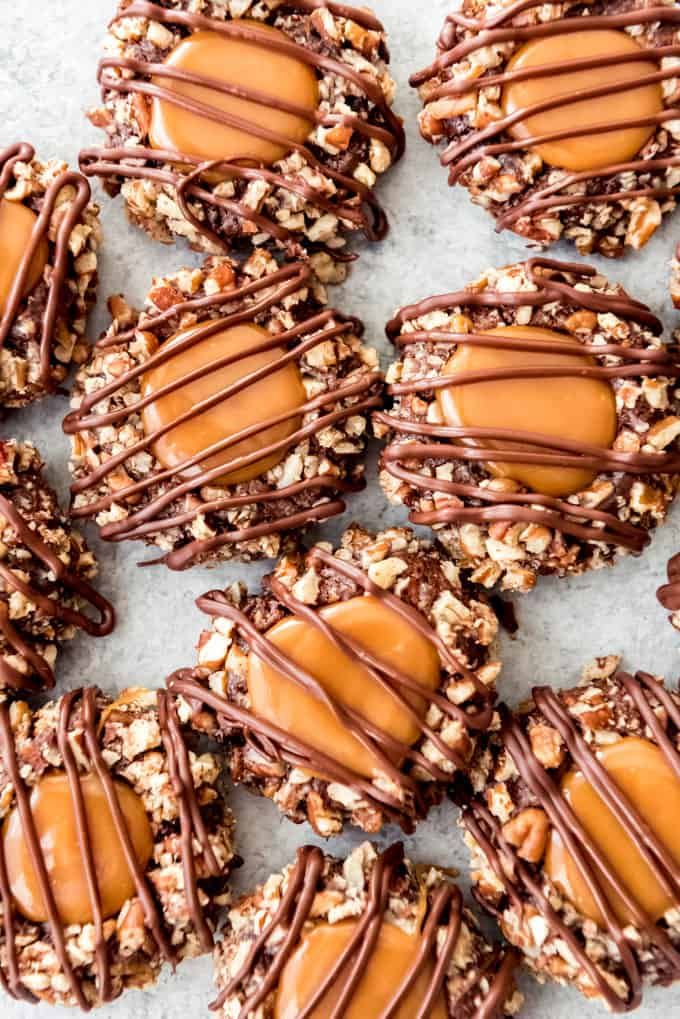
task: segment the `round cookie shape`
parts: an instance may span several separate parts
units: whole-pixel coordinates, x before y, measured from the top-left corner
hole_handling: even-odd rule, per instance
[[[386,1014],[406,1019],[419,1014],[444,1019],[465,1015],[473,1019],[499,1019],[519,1013],[523,1000],[514,983],[516,956],[486,942],[471,911],[464,906],[461,891],[441,871],[424,865],[416,866],[404,857],[403,846],[396,844],[380,853],[367,842],[342,861],[308,845],[298,851],[296,862],[236,903],[215,956],[215,980],[220,993],[212,1008],[219,1017],[246,1016],[260,1009],[264,1019],[287,1019],[305,1015],[320,1019],[334,1014],[342,1001],[347,1019]]]
[[[330,837],[349,823],[373,833],[390,821],[411,832],[459,772],[466,772],[478,739],[494,721],[495,682],[501,663],[489,659],[499,624],[491,607],[468,586],[441,552],[406,529],[394,529],[373,535],[353,524],[335,552],[325,544],[285,557],[263,582],[262,593],[249,595],[242,584],[204,595],[196,604],[212,620],[199,639],[198,667],[179,671],[168,678],[168,689],[181,696],[180,718],[223,742],[233,779],[274,800],[280,810],[297,823],[308,820],[318,834]]]
[[[13,999],[89,1009],[113,1000],[129,988],[146,988],[155,982],[163,966],[213,950],[213,934],[234,858],[232,817],[215,786],[221,776],[218,757],[192,750],[177,716],[175,700],[165,692],[130,688],[114,699],[89,686],[32,710],[24,701],[0,705],[0,781],[3,806],[0,839],[0,892],[2,896],[4,950],[0,967],[0,983]]]
[[[90,201],[91,189],[85,177],[58,160],[39,161],[31,144],[19,143],[0,150],[0,351],[0,406],[12,408],[25,406],[54,391],[65,379],[70,363],[81,363],[87,352],[85,337],[87,315],[95,300],[97,280],[97,251],[101,238],[98,206]]]
[[[225,4],[208,2],[198,14],[185,0],[159,4],[136,0],[121,5],[109,28],[112,54],[99,63],[102,104],[89,118],[108,134],[105,146],[82,151],[80,165],[87,176],[100,176],[111,195],[122,191],[131,219],[158,240],[186,237],[193,247],[215,255],[254,244],[277,247],[293,258],[308,254],[330,282],[344,277],[346,257],[340,254],[350,235],[360,232],[369,240],[380,240],[387,232],[387,219],[373,190],[376,179],[404,154],[404,130],[391,108],[395,86],[389,75],[385,29],[368,9],[304,0],[269,9],[252,2],[239,5],[238,17]]]
[[[95,557],[60,508],[55,493],[42,477],[43,464],[35,446],[11,439],[0,440],[0,617],[0,698],[22,691],[35,692],[55,686],[54,666],[59,646],[81,630],[91,636],[102,637],[111,633],[115,624],[115,612],[111,605],[89,582],[98,571]]]
[[[201,269],[186,269],[154,282],[144,312],[135,312],[118,297],[110,302],[113,322],[78,375],[64,429],[72,436],[73,516],[95,518],[106,540],[140,539],[159,548],[166,566],[179,571],[199,562],[236,558],[247,560],[279,555],[287,537],[345,510],[342,494],[362,488],[367,412],[380,405],[382,380],[375,351],[362,345],[362,323],[326,306],[325,291],[306,262],[279,266],[267,252],[256,252],[243,266],[224,258],[209,258]]]
[[[676,344],[662,342],[661,325],[648,308],[586,266],[539,258],[487,272],[459,292],[434,297],[400,310],[386,329],[399,354],[386,375],[391,406],[374,414],[374,430],[387,442],[381,458],[381,483],[389,500],[409,506],[411,522],[432,526],[443,545],[478,584],[530,591],[539,574],[573,575],[613,562],[624,553],[640,554],[649,542],[650,533],[665,517],[673,497],[679,467],[680,405],[675,394],[680,363]]]
[[[470,771],[475,796],[461,818],[472,855],[477,897],[494,914],[508,940],[524,950],[526,963],[538,974],[578,988],[589,998],[600,998],[612,1012],[627,1012],[639,1006],[645,984],[669,984],[680,979],[679,879],[680,851],[676,817],[680,801],[680,697],[651,674],[618,672],[619,659],[611,655],[587,666],[580,686],[557,692],[548,687],[534,688],[532,702],[515,714],[501,709],[502,724]]]
[[[465,0],[460,10],[447,16],[433,64],[411,76],[411,84],[418,88],[424,105],[419,120],[422,137],[441,148],[441,162],[449,171],[449,182],[467,187],[472,199],[494,215],[498,230],[509,229],[544,248],[561,238],[573,241],[582,255],[594,251],[613,258],[647,243],[665,214],[675,209],[680,136],[676,127],[679,92],[671,61],[680,53],[680,21],[674,5],[649,8],[639,1],[624,10],[611,2],[583,10],[573,1],[547,12],[538,2],[514,2],[498,13],[486,0]]]

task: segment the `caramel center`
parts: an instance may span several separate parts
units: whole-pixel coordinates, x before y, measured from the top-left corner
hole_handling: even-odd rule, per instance
[[[271,335],[255,324],[249,323],[223,329],[191,344],[145,374],[142,380],[142,396],[147,397],[174,383],[183,382],[176,389],[153,400],[141,413],[146,436],[168,429],[152,443],[153,453],[166,468],[176,468],[215,445],[284,414],[285,420],[267,427],[258,427],[256,431],[179,472],[182,478],[191,479],[217,467],[235,464],[217,483],[232,484],[248,481],[269,470],[283,459],[287,447],[274,450],[268,448],[290,437],[301,426],[301,415],[294,413],[305,403],[305,394],[297,364],[293,360],[278,368],[274,367],[286,350],[278,348],[247,354],[252,347],[263,343]],[[194,414],[181,424],[172,425],[203,401],[215,396],[256,371],[269,368],[263,377],[215,403],[211,408]],[[192,330],[184,330],[166,341],[164,348],[177,346],[203,327]],[[240,468],[235,461],[263,450],[263,457]],[[210,369],[192,381],[181,382],[192,373],[205,368]],[[226,357],[233,361],[215,370],[210,367]]]
[[[279,983],[274,1013],[275,1019],[296,1019],[337,964],[356,930],[357,922],[343,921],[338,923],[319,925],[303,937],[284,968]],[[411,935],[386,921],[381,928],[375,949],[364,969],[360,980],[344,1014],[345,1019],[371,1019],[385,1014],[407,974],[413,969],[420,944],[420,937]],[[428,960],[396,1010],[389,1014],[394,1019],[410,1019],[419,1014],[433,976],[433,963]],[[310,1019],[329,1019],[338,1002],[349,967],[345,966],[320,1003],[310,1014]],[[448,1012],[441,992],[429,1013],[430,1019],[447,1019]]]
[[[30,806],[51,889],[62,921],[65,925],[91,923],[93,919],[84,861],[79,841],[75,810],[66,774],[54,773],[41,779],[31,793]],[[102,785],[93,773],[80,779],[87,820],[87,836],[91,847],[103,916],[107,918],[116,915],[127,900],[135,894],[135,886]],[[46,922],[48,917],[27,841],[24,835],[17,807],[8,816],[3,829],[4,848],[10,889],[17,908],[24,917],[35,922]],[[144,870],[152,854],[153,838],[146,812],[141,800],[127,784],[115,780],[116,793],[139,864]]]
[[[293,662],[308,671],[335,701],[354,711],[405,745],[413,745],[420,733],[419,726],[392,694],[381,686],[356,657],[340,650],[313,624],[293,615],[274,625],[266,634],[267,638]],[[252,710],[259,717],[279,727],[310,746],[364,777],[372,777],[378,772],[379,763],[333,714],[328,707],[294,682],[251,653],[249,660],[248,684]],[[372,596],[362,596],[321,608],[318,614],[340,635],[350,638],[383,663],[406,674],[426,690],[436,690],[440,681],[440,664],[436,648],[411,625],[379,599]],[[408,699],[421,715],[425,708],[425,700],[411,693]]]
[[[539,67],[552,69],[548,75],[507,82],[502,93],[502,112],[507,116],[546,101],[565,97],[558,106],[519,120],[507,130],[513,138],[531,140],[549,134],[598,126],[598,131],[529,145],[547,164],[577,172],[597,169],[633,159],[653,134],[656,125],[627,127],[631,121],[656,115],[664,108],[660,83],[635,86],[640,77],[658,71],[657,64],[640,56],[640,60],[621,63],[619,58],[641,50],[635,40],[623,30],[585,30],[531,40],[518,49],[509,62],[507,73],[520,72]],[[569,72],[560,70],[567,61],[597,59],[598,65],[587,70]],[[578,99],[578,94],[603,87],[607,88],[606,94],[590,99]]]
[[[628,737],[599,751],[598,758],[616,785],[651,828],[676,862],[680,865],[680,781],[657,746],[644,738]],[[609,873],[615,874],[652,921],[657,921],[669,908],[679,905],[664,889],[636,845],[636,839],[631,837],[580,771],[576,770],[565,775],[562,784],[562,792],[581,824],[607,860]],[[579,911],[602,925],[604,920],[580,869],[564,845],[557,831],[552,829],[545,860],[545,870],[557,886]],[[605,875],[595,869],[598,882],[621,923],[633,922],[628,909]]]
[[[216,87],[158,76],[152,80],[154,85],[172,94],[172,99],[153,98],[149,136],[153,148],[174,150],[206,160],[245,160],[270,165],[286,156],[295,144],[303,143],[311,130],[318,101],[318,86],[315,70],[297,58],[290,38],[277,29],[244,19],[238,25],[258,31],[259,41],[227,36],[214,31],[197,31],[186,38],[166,57],[166,66],[182,73],[211,79],[219,85],[232,87],[237,94],[219,91]],[[185,108],[188,100],[211,108],[212,116]],[[275,49],[274,44],[285,44],[288,53]],[[256,129],[265,132],[266,137],[259,137]]]
[[[21,265],[24,256],[30,244],[37,220],[36,214],[24,204],[0,198],[0,317],[4,313],[5,307]],[[40,279],[48,259],[48,247],[46,239],[42,237],[31,260],[28,273],[22,291],[22,296],[26,296],[35,286]]]
[[[564,439],[601,448],[610,448],[617,431],[617,415],[614,395],[610,385],[603,380],[578,377],[578,369],[596,363],[587,355],[550,352],[550,344],[559,341],[577,343],[569,336],[538,327],[510,326],[490,330],[484,334],[519,340],[544,343],[547,349],[539,352],[522,351],[500,341],[498,347],[484,347],[461,343],[443,370],[444,374],[464,377],[466,373],[531,368],[569,369],[575,374],[548,378],[513,378],[456,385],[439,391],[438,398],[442,415],[447,425],[472,428],[485,427],[498,430],[540,433],[543,437]],[[486,466],[494,476],[512,478],[532,490],[551,496],[564,496],[586,488],[597,474],[591,469],[518,463],[489,462]],[[468,443],[491,450],[499,448],[537,453],[556,452],[528,445],[524,442],[468,439]]]

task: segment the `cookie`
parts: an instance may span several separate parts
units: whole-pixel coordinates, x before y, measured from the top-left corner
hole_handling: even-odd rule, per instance
[[[461,291],[434,297],[400,310],[386,329],[399,354],[386,375],[391,407],[375,414],[375,429],[387,441],[381,460],[381,483],[390,502],[407,504],[412,522],[434,527],[438,538],[476,583],[521,591],[531,590],[540,574],[575,575],[612,563],[625,553],[640,554],[648,544],[651,531],[664,520],[675,493],[679,470],[680,404],[676,390],[680,361],[677,346],[661,340],[662,325],[649,309],[588,266],[537,258],[486,272]]]
[[[398,843],[380,854],[367,842],[343,861],[323,854],[319,848],[308,846],[298,850],[296,862],[239,901],[230,912],[224,936],[215,954],[215,975],[220,994],[213,1008],[222,1019],[254,1014],[285,1019],[312,1014],[336,1015],[341,1002],[347,1019],[388,1014],[430,1016],[434,1019],[498,1019],[519,1013],[523,999],[514,986],[513,974],[516,963],[513,953],[491,946],[481,933],[472,912],[464,906],[461,891],[438,868],[410,863]]]
[[[270,254],[257,251],[242,267],[227,258],[209,258],[201,269],[185,269],[155,281],[142,312],[134,311],[120,297],[111,300],[112,323],[77,378],[64,428],[72,437],[73,517],[96,519],[102,538],[116,542],[140,539],[160,550],[162,562],[173,570],[234,558],[249,560],[280,554],[287,537],[345,510],[342,494],[362,488],[367,412],[380,405],[382,384],[376,352],[361,343],[362,324],[327,306],[325,292],[306,262],[279,267]]]
[[[0,440],[0,696],[24,690],[33,692],[55,686],[54,666],[59,646],[74,637],[79,629],[97,638],[110,634],[115,624],[114,608],[89,583],[97,571],[96,559],[60,508],[55,493],[42,477],[43,463],[35,446],[12,439]]]
[[[339,833],[347,822],[374,833],[390,820],[409,832],[437,801],[457,772],[466,770],[478,738],[493,722],[494,682],[501,664],[489,659],[498,626],[494,611],[459,576],[455,567],[435,548],[406,529],[396,528],[374,535],[355,524],[344,535],[336,552],[326,543],[280,561],[259,594],[249,595],[242,584],[207,594],[196,603],[212,620],[199,639],[198,668],[178,672],[169,678],[169,688],[182,696],[181,719],[224,741],[233,780],[272,800],[294,822],[308,821],[322,837]]]
[[[678,9],[673,3],[651,7],[642,0],[604,0],[584,6],[573,0],[552,7],[533,0],[498,7],[489,0],[464,0],[461,9],[448,15],[433,63],[410,78],[424,102],[419,120],[422,137],[442,149],[441,162],[448,169],[450,182],[467,188],[473,201],[495,216],[497,230],[509,229],[535,244],[546,247],[560,239],[572,241],[582,255],[595,252],[612,257],[643,247],[675,204],[680,185],[680,128],[677,115],[680,85],[673,59],[680,44]]]
[[[677,821],[680,814],[680,696],[650,674],[618,672],[618,659],[613,655],[589,665],[579,686],[558,693],[546,686],[533,689],[533,701],[516,713],[502,711],[502,724],[471,771],[477,797],[462,816],[471,851],[476,897],[495,915],[507,939],[523,951],[526,964],[539,975],[576,987],[590,999],[599,999],[613,1012],[631,1011],[640,1003],[644,984],[669,984],[680,979],[680,840]]]
[[[212,950],[215,925],[220,908],[228,901],[225,882],[234,863],[232,818],[215,785],[220,775],[220,761],[211,753],[194,753],[186,743],[172,699],[167,693],[131,688],[114,700],[92,687],[68,694],[33,711],[25,702],[0,705],[0,778],[3,825],[0,841],[0,892],[3,907],[0,984],[15,999],[89,1008],[112,1000],[128,989],[154,984],[163,966]]]
[[[82,363],[87,353],[85,338],[87,313],[94,303],[97,280],[97,251],[101,238],[98,206],[90,201],[90,187],[86,179],[59,160],[39,161],[31,144],[18,143],[0,151],[0,406],[10,408],[25,406],[53,391],[65,380],[70,363]]]
[[[404,154],[404,135],[400,120],[390,111],[395,87],[389,75],[385,30],[369,9],[309,0],[283,4],[177,0],[161,4],[135,1],[121,3],[109,27],[107,54],[98,66],[103,105],[90,112],[90,120],[106,132],[106,145],[81,152],[80,166],[88,176],[100,176],[111,195],[122,192],[130,218],[156,239],[166,242],[184,236],[194,248],[213,254],[267,244],[294,258],[313,253],[316,267],[339,279],[343,270],[333,265],[352,233],[377,241],[387,233],[387,219],[373,190],[376,179]]]

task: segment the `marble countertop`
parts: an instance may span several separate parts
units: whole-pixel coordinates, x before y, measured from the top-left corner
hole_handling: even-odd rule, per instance
[[[427,63],[451,0],[372,0],[387,27],[398,92],[396,107],[407,123],[408,153],[382,184],[380,193],[393,227],[386,241],[362,252],[348,282],[332,294],[333,304],[365,320],[368,340],[389,357],[383,327],[395,307],[441,291],[457,289],[488,266],[521,260],[528,252],[520,238],[494,232],[492,219],[469,203],[466,191],[450,191],[432,149],[421,140],[416,125],[418,98],[408,87],[408,74]],[[600,654],[620,652],[628,666],[676,678],[680,635],[669,626],[654,596],[669,555],[680,547],[680,504],[643,557],[575,580],[541,582],[529,600],[518,599],[519,632],[515,640],[502,637],[501,695],[514,704],[537,682],[559,685],[575,681],[584,663]],[[113,12],[115,0],[33,0],[29,3],[0,0],[0,107],[2,144],[27,139],[41,156],[58,155],[75,163],[78,149],[99,139],[84,117],[84,108],[97,100],[96,65],[107,20]],[[100,557],[100,586],[116,605],[120,623],[111,638],[97,642],[81,635],[62,654],[57,665],[60,690],[91,682],[113,691],[130,685],[160,686],[168,672],[191,663],[201,620],[193,599],[205,590],[242,578],[254,588],[266,567],[223,566],[175,575],[161,568],[139,570],[137,563],[145,554],[139,545],[108,546],[96,541],[90,527],[88,534]],[[99,306],[90,326],[93,338],[106,325],[105,300],[110,293],[121,292],[140,302],[153,275],[199,261],[184,245],[162,248],[126,222],[121,201],[111,201],[97,188],[105,229]],[[270,803],[237,790],[231,798],[238,825],[238,848],[246,863],[236,876],[236,891],[244,890],[293,858],[296,846],[314,840],[310,830],[284,821]],[[184,965],[149,993],[132,992],[96,1013],[104,1019],[178,1019],[206,1014],[212,991],[210,958]],[[666,222],[644,250],[616,263],[592,259],[670,324],[674,315],[667,293],[668,264],[680,227],[680,213]],[[29,410],[8,415],[3,433],[35,441],[48,461],[50,481],[66,496],[68,443],[60,428],[67,400],[56,397]],[[459,868],[465,884],[468,860],[451,806],[444,806],[405,841],[408,853],[418,860]],[[606,1014],[570,990],[539,985],[525,976],[526,1019],[568,1019]],[[350,499],[347,514],[322,528],[324,538],[335,538],[353,518],[374,529],[404,519],[404,513],[387,507],[377,484],[373,457],[366,491]],[[648,992],[638,1019],[680,1014],[680,990]],[[55,1015],[47,1006],[32,1007],[7,1000],[1,1003],[5,1019]],[[329,850],[341,855],[362,839],[358,831],[329,843]],[[553,249],[556,257],[573,258],[573,249],[565,245]],[[400,833],[387,830],[379,841],[384,845]]]

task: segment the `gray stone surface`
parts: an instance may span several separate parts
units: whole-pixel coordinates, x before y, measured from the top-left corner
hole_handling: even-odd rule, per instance
[[[382,327],[395,307],[436,292],[457,288],[488,266],[521,259],[527,251],[519,237],[495,235],[491,219],[469,204],[465,191],[451,192],[432,150],[420,139],[414,122],[419,102],[406,83],[410,72],[428,62],[450,0],[372,0],[389,31],[394,70],[399,86],[397,109],[406,121],[410,145],[405,159],[380,190],[393,226],[387,242],[363,252],[349,282],[332,296],[336,305],[365,319],[368,338],[389,357]],[[680,547],[680,505],[644,557],[576,580],[542,582],[533,596],[519,602],[520,634],[514,642],[503,637],[501,694],[512,703],[524,697],[535,682],[564,683],[575,679],[586,660],[609,651],[622,653],[628,666],[676,677],[680,637],[668,624],[654,597],[668,556]],[[83,109],[97,100],[95,71],[102,37],[115,0],[0,0],[0,144],[29,139],[41,155],[58,154],[75,162],[78,149],[97,140],[98,134],[84,119]],[[160,685],[172,669],[190,663],[202,618],[192,603],[197,594],[241,576],[254,587],[263,569],[230,567],[173,574],[159,567],[141,571],[135,564],[146,555],[141,545],[103,546],[89,532],[102,562],[100,585],[116,604],[120,623],[111,638],[97,642],[81,636],[58,660],[59,690],[91,682],[113,690],[132,684]],[[121,204],[100,194],[105,232],[100,300],[91,328],[93,338],[105,324],[105,296],[123,290],[132,300],[141,300],[153,275],[198,260],[184,246],[161,248],[126,223]],[[238,791],[232,799],[238,822],[238,847],[246,861],[235,882],[240,891],[286,863],[311,833],[282,819],[270,804]],[[105,1019],[177,1019],[206,1013],[212,990],[209,958],[186,965],[149,994],[133,992],[98,1013]],[[678,220],[670,220],[643,251],[615,264],[598,259],[600,267],[646,302],[670,325],[674,316],[667,297],[668,259],[677,236]],[[64,495],[67,488],[67,442],[59,427],[68,403],[58,396],[28,411],[9,414],[2,432],[36,441],[49,461],[49,477]],[[441,808],[406,844],[415,859],[459,867],[465,881],[467,861],[452,807]],[[527,1018],[569,1019],[603,1012],[568,990],[539,986],[526,978]],[[371,468],[368,491],[352,499],[346,517],[322,529],[326,538],[335,536],[354,517],[374,529],[404,516],[386,508]],[[649,992],[639,1019],[680,1014],[679,990]],[[7,1019],[50,1014],[47,1007],[34,1008],[6,1000],[1,1007]],[[328,848],[340,854],[360,840],[358,833],[334,841]],[[562,245],[555,255],[572,258],[573,250]],[[386,832],[382,843],[399,835]]]

